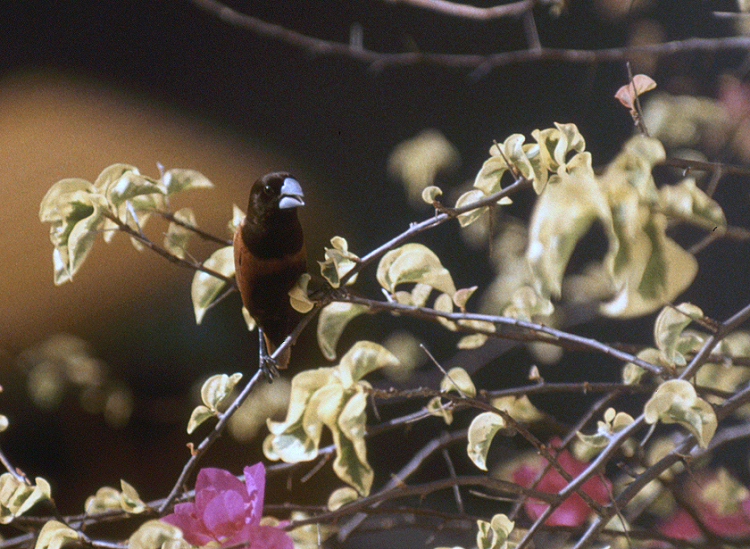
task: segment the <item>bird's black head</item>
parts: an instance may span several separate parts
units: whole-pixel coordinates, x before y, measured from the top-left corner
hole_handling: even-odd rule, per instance
[[[268,215],[281,210],[290,210],[304,205],[303,194],[300,184],[291,174],[284,172],[274,172],[265,175],[255,182],[250,193],[248,208],[248,213],[253,212],[259,215]]]

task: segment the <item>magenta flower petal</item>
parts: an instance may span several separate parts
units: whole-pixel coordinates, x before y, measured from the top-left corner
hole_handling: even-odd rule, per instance
[[[223,543],[222,546],[227,547],[247,543],[243,548],[250,549],[293,549],[294,545],[290,536],[284,531],[278,528],[270,526],[251,525],[247,525],[245,529]]]
[[[162,518],[161,520],[178,527],[183,533],[184,537],[189,543],[199,546],[204,545],[215,539],[207,531],[202,521],[197,515],[194,503],[180,503],[175,506],[173,513]]]
[[[220,493],[209,502],[208,502],[203,510],[202,515],[203,522],[208,530],[214,535],[217,540],[221,540],[233,534],[244,527],[249,518],[252,505],[246,501],[244,492],[229,491],[225,491]]]
[[[259,524],[261,518],[264,499],[265,479],[265,469],[263,463],[258,463],[250,467],[245,467],[243,471],[245,478],[245,482],[246,492],[253,504],[251,512],[251,524]]]
[[[244,468],[245,482],[241,482],[229,472],[221,469],[209,468],[202,469],[198,474],[196,481],[194,503],[185,503],[177,504],[173,513],[161,519],[181,529],[185,540],[194,545],[203,546],[211,542],[218,542],[222,547],[239,546],[245,549],[293,549],[293,543],[290,537],[281,529],[269,526],[260,526],[265,486],[265,468],[261,462],[253,466]]]

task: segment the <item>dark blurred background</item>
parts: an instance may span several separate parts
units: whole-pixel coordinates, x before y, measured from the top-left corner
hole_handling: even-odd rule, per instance
[[[409,210],[401,184],[387,177],[386,161],[393,146],[427,128],[438,128],[459,150],[463,163],[443,184],[457,186],[477,173],[492,141],[564,121],[577,123],[597,164],[606,164],[633,130],[629,115],[612,96],[628,77],[623,63],[575,64],[543,61],[499,67],[455,69],[423,65],[372,67],[345,57],[320,55],[225,24],[185,0],[26,1],[0,3],[0,251],[0,344],[5,392],[0,395],[0,411],[10,416],[11,428],[0,440],[11,460],[30,474],[50,478],[59,507],[65,512],[75,512],[96,487],[126,478],[148,499],[165,495],[187,457],[184,425],[194,402],[186,396],[194,382],[210,373],[246,371],[254,362],[255,340],[243,327],[237,295],[230,297],[195,326],[189,292],[192,274],[151,254],[135,252],[125,237],[108,246],[98,242],[74,283],[54,288],[48,228],[37,220],[38,203],[52,183],[64,177],[93,178],[114,161],[135,164],[144,174],[157,175],[157,166],[198,168],[216,184],[216,191],[196,191],[184,200],[194,204],[199,224],[222,236],[234,202],[244,209],[249,183],[270,169],[289,168],[303,181],[309,206],[302,211],[312,266],[331,235],[345,235],[354,253],[363,254],[430,212]],[[405,5],[377,0],[313,2],[275,1],[229,3],[240,11],[322,39],[346,42],[354,25],[362,26],[364,47],[374,50],[489,54],[527,47],[521,20],[463,21]],[[654,41],[733,34],[730,22],[714,17],[712,11],[735,9],[732,2],[694,0],[637,2],[571,0],[557,18],[543,5],[533,10],[541,41],[546,46],[587,49],[620,47],[646,36]],[[64,395],[53,410],[42,411],[28,402],[20,356],[62,331],[89,341],[91,354],[106,363],[107,375],[129,388],[134,408],[128,424],[114,430],[99,415],[83,413],[75,396]],[[646,67],[663,90],[715,97],[718,76],[738,65],[741,54],[698,52],[663,58]],[[471,266],[485,265],[485,251],[457,257],[458,238],[448,229],[425,237],[453,271],[459,286],[490,278]],[[225,437],[209,455],[210,464],[232,468],[261,459],[259,443],[237,447]],[[723,318],[749,293],[738,280],[737,301],[699,303],[709,313]],[[309,333],[295,348],[305,366],[324,363]],[[384,328],[376,323],[361,327],[358,337],[382,338]],[[698,280],[704,289],[729,274],[708,272]],[[623,322],[619,335],[648,341],[648,332],[633,334]],[[747,208],[747,193],[737,193],[736,212]],[[740,265],[747,256],[744,248],[737,252]]]

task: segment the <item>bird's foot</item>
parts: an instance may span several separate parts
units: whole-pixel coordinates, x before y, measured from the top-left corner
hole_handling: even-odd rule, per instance
[[[272,383],[274,378],[280,376],[277,366],[276,361],[265,353],[261,353],[259,362],[261,370],[267,379],[269,383]]]

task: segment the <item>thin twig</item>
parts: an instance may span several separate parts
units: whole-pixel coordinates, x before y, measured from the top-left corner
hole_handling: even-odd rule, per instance
[[[278,40],[305,50],[315,55],[336,56],[352,59],[366,64],[376,70],[389,66],[407,66],[425,64],[457,69],[495,68],[512,64],[527,63],[546,60],[590,64],[605,62],[621,62],[641,56],[669,56],[694,52],[713,52],[727,50],[750,50],[750,37],[692,38],[654,44],[633,45],[624,47],[588,50],[561,48],[546,48],[519,50],[485,55],[413,52],[383,53],[353,46],[347,42],[339,42],[321,39],[239,12],[216,0],[190,0],[195,6],[212,14],[223,22],[267,38]],[[507,14],[515,16],[527,10],[514,8],[515,13]]]

